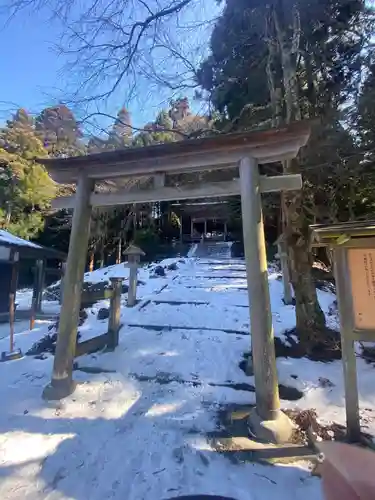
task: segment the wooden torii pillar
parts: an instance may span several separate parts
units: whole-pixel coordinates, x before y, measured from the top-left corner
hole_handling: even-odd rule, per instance
[[[246,157],[241,160],[239,168],[240,174],[242,219],[247,276],[252,346],[252,365],[254,373],[256,393],[256,409],[250,413],[249,424],[253,434],[267,441],[276,442],[286,442],[290,439],[292,431],[292,425],[288,417],[280,410],[280,406],[274,342],[274,337],[268,279],[268,272],[262,208],[260,178],[257,160],[250,157]]]
[[[73,216],[67,263],[63,283],[64,290],[60,315],[58,337],[55,354],[51,383],[44,388],[43,397],[48,400],[59,400],[71,394],[74,390],[76,385],[72,378],[73,364],[76,349],[77,329],[81,300],[81,294],[84,276],[90,229],[90,221],[92,209],[90,202],[90,197],[96,184],[83,173],[79,177],[77,182],[76,203]]]

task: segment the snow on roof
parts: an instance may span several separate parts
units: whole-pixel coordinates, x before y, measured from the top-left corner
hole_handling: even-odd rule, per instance
[[[10,233],[6,231],[2,230],[0,230],[0,247],[2,243],[3,243],[7,245],[22,246],[26,246],[39,249],[42,249],[42,247],[29,241],[25,240],[13,235]]]

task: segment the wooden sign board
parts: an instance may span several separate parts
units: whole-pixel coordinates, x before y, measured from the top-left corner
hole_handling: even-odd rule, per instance
[[[348,248],[348,263],[351,285],[351,292],[353,304],[353,312],[354,328],[358,330],[375,330],[375,248]]]

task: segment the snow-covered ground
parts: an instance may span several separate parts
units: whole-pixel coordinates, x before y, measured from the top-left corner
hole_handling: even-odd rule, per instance
[[[279,498],[308,500],[322,498],[319,479],[311,476],[305,463],[283,466],[268,466],[252,463],[237,463],[214,451],[209,445],[206,434],[218,428],[217,410],[227,404],[254,404],[253,378],[246,376],[239,366],[244,353],[250,350],[249,321],[244,262],[237,260],[213,260],[189,258],[182,261],[168,259],[162,266],[177,262],[178,270],[167,270],[165,277],[150,278],[153,267],[141,270],[140,279],[145,283],[139,287],[140,304],[133,308],[126,308],[124,294],[121,320],[120,345],[113,353],[99,353],[79,358],[75,377],[80,383],[72,396],[57,405],[42,401],[41,392],[50,379],[53,357],[48,355],[43,359],[31,357],[0,364],[0,396],[3,403],[0,412],[0,499],[49,499],[101,500],[105,499],[148,500],[166,499],[184,494],[217,494],[240,500]],[[301,359],[277,358],[280,383],[301,389],[303,397],[297,401],[281,400],[284,408],[316,408],[322,423],[344,422],[343,387],[341,362],[323,363]],[[271,271],[269,277],[275,335],[282,337],[285,330],[295,325],[294,308],[282,303],[282,285],[276,273]],[[373,388],[374,368],[358,358],[362,423],[368,432],[375,432],[372,414],[375,404],[375,394]],[[80,329],[83,339],[105,332],[108,323],[97,320],[98,309],[108,306],[108,301],[102,301],[88,310],[88,318]],[[34,331],[16,334],[16,343],[24,352],[47,332],[47,324],[41,324]],[[99,282],[111,276],[127,276],[121,264],[85,276],[86,281]],[[319,300],[326,313],[335,298],[331,293],[319,291]],[[7,338],[0,341],[0,350],[7,350]],[[330,317],[330,325],[337,328],[334,318]],[[327,378],[331,384],[321,382]]]
[[[30,324],[29,320],[23,320],[21,321],[16,321],[14,327],[15,334],[21,334],[26,332],[27,335],[28,331],[29,325]],[[48,320],[35,320],[35,329],[39,331],[38,336],[40,336],[40,332],[45,333],[45,326],[50,324],[52,322]],[[10,328],[8,323],[0,323],[0,339],[6,339],[10,334]],[[20,344],[22,343],[21,336],[17,336],[17,343]],[[9,345],[8,348],[4,350],[9,350]],[[3,348],[3,343],[2,346]]]

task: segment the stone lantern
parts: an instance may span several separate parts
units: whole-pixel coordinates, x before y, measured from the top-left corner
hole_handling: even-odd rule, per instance
[[[140,266],[140,258],[146,254],[138,247],[134,245],[130,245],[123,254],[127,256],[128,261],[126,265],[130,269],[129,276],[129,286],[127,304],[128,307],[133,307],[136,303],[137,285],[137,281],[138,269]]]

